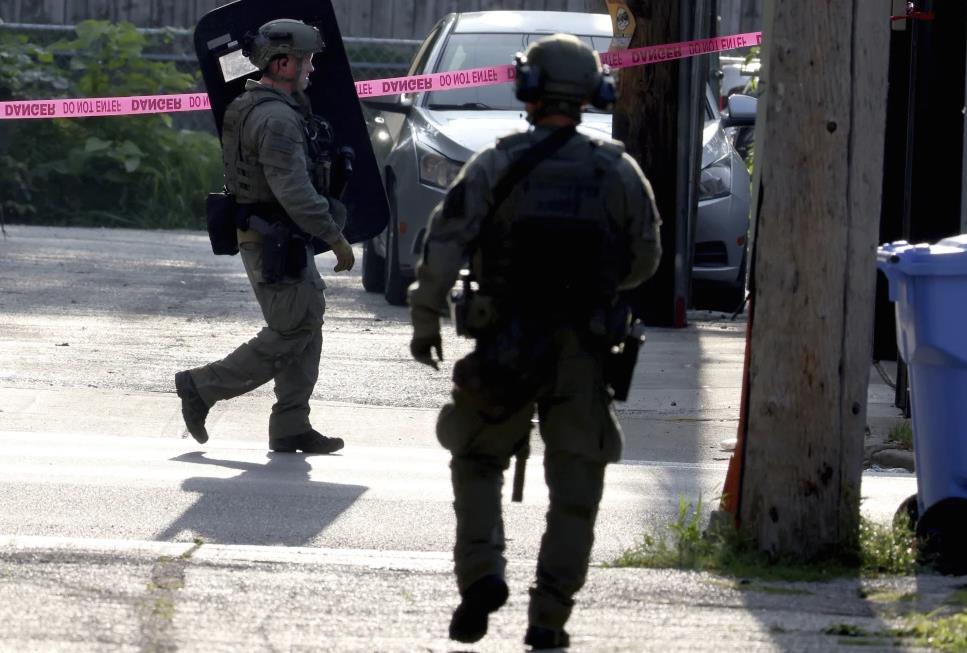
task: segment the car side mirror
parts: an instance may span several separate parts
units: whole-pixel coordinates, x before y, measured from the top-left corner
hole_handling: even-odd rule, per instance
[[[727,107],[728,115],[722,119],[722,123],[723,127],[743,127],[755,125],[757,110],[757,98],[750,96],[738,94],[733,94],[727,98]]]
[[[395,94],[393,95],[370,97],[359,100],[364,106],[370,109],[379,111],[404,114],[408,114],[411,110],[413,106],[413,101],[411,96],[407,94]]]

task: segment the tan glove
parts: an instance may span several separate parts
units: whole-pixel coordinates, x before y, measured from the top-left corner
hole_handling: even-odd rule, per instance
[[[353,268],[355,261],[354,253],[350,244],[343,236],[339,240],[331,245],[332,249],[337,259],[337,263],[334,268],[334,272],[348,271]]]

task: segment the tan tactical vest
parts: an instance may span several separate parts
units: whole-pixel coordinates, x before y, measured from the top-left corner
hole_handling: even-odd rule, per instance
[[[254,141],[257,125],[248,120],[256,107],[268,103],[279,104],[278,110],[293,111],[294,109],[274,93],[269,91],[246,91],[229,105],[224,114],[222,136],[225,188],[236,196],[236,200],[242,204],[276,202],[258,159],[257,145]]]

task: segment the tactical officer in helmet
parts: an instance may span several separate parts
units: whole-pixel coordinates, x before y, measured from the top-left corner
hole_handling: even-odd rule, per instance
[[[331,453],[344,447],[342,439],[321,436],[309,423],[309,400],[318,377],[326,287],[314,264],[313,238],[326,242],[337,256],[336,272],[350,270],[354,264],[353,250],[341,232],[346,220],[345,206],[327,195],[320,162],[311,155],[318,139],[332,137],[328,123],[314,116],[304,91],[308,87],[313,55],[325,50],[320,30],[296,20],[280,19],[264,24],[245,47],[246,56],[262,72],[259,81],[247,80],[244,92],[229,105],[224,116],[222,137],[225,187],[238,204],[238,247],[246,271],[267,325],[253,338],[220,361],[174,375],[188,432],[201,444],[209,439],[204,422],[213,403],[246,393],[273,379],[276,399],[269,422],[269,448],[277,452]]]
[[[439,311],[464,262],[469,260],[469,276],[464,276],[465,295],[453,295],[457,332],[476,338],[476,349],[454,366],[452,401],[442,408],[437,424],[438,439],[450,452],[457,525],[454,561],[461,602],[451,617],[450,638],[474,643],[486,634],[489,614],[502,606],[507,598],[501,496],[503,475],[513,454],[526,445],[536,407],[545,448],[544,467],[551,500],[529,604],[529,625],[524,642],[536,649],[568,646],[566,627],[576,593],[585,581],[606,463],[618,461],[623,444],[605,372],[612,346],[626,336],[631,314],[619,303],[619,291],[634,288],[654,274],[660,260],[659,219],[650,185],[621,144],[608,138],[590,137],[575,131],[587,103],[604,109],[614,101],[614,84],[595,52],[574,36],[557,34],[534,42],[516,61],[516,96],[525,103],[531,130],[506,136],[468,161],[431,218],[425,247],[409,297],[414,332],[410,350],[416,360],[436,368],[442,357]]]

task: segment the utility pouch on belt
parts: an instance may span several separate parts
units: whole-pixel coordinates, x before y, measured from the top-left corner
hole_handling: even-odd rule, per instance
[[[604,373],[606,383],[611,387],[614,399],[620,401],[627,401],[630,387],[640,348],[645,341],[644,327],[639,320],[632,323],[630,330],[620,343],[611,347],[606,359]]]
[[[214,193],[209,193],[206,200],[207,228],[214,255],[235,255],[239,253],[236,228],[236,219],[239,209],[234,196],[226,191]]]

